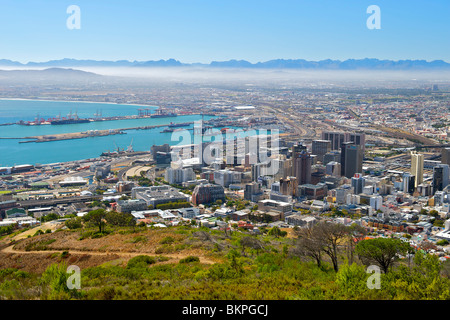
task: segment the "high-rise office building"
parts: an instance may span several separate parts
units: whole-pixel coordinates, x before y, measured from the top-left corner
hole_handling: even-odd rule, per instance
[[[350,178],[356,173],[361,173],[362,171],[363,154],[360,145],[356,145],[352,142],[344,142],[341,147],[341,175]]]
[[[295,158],[292,158],[292,176],[296,177],[299,185],[304,184],[311,183],[311,172],[312,160],[311,156],[308,152],[304,151],[300,153],[296,154]]]
[[[356,194],[358,194],[362,193],[365,185],[365,178],[359,173],[355,173],[353,177],[351,179],[351,184],[354,190],[355,195]]]
[[[442,148],[441,151],[441,163],[444,164],[450,165],[450,148]]]
[[[365,132],[359,131],[353,133],[345,132],[347,133],[341,132],[336,132],[322,131],[322,140],[327,140],[331,141],[331,151],[340,150],[342,143],[347,142],[352,142],[356,145],[360,145],[363,152],[365,151]]]
[[[331,150],[340,150],[341,145],[346,141],[345,138],[345,133],[341,132],[333,132],[323,131],[322,134],[322,140],[327,140],[331,141]]]
[[[340,163],[341,159],[341,155],[340,151],[332,151],[330,152],[329,152],[324,155],[323,164],[326,165],[330,162],[336,162]]]
[[[296,177],[299,185],[303,184],[307,184],[311,183],[311,176],[312,158],[310,154],[306,150],[305,146],[294,145],[292,148],[292,176]]]
[[[422,184],[423,180],[424,159],[424,155],[422,154],[417,153],[416,151],[412,151],[411,154],[411,174],[415,176],[415,187],[416,189],[418,185]]]
[[[415,176],[414,176],[409,173],[404,173],[403,176],[403,183],[402,181],[403,187],[403,192],[412,194],[414,192],[415,186]]]
[[[442,164],[435,166],[433,169],[433,190],[434,194],[437,191],[442,191],[449,183],[449,166],[446,164]]]
[[[317,160],[322,162],[323,164],[323,159],[325,154],[331,151],[331,141],[327,140],[313,140],[312,143],[312,154],[317,156]]]
[[[307,152],[307,147],[305,146],[300,143],[292,146],[291,153],[291,158],[293,159],[297,157],[298,157],[299,154],[303,152]]]
[[[346,133],[345,136],[345,141],[348,142],[354,142],[355,145],[360,145],[361,147],[362,152],[364,153],[365,149],[365,133],[363,132],[357,132],[353,133]]]
[[[296,177],[288,177],[285,179],[280,179],[279,183],[280,191],[281,194],[291,196],[296,196],[297,194],[298,183]]]

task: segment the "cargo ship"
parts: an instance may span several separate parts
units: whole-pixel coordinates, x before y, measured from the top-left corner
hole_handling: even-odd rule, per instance
[[[50,122],[51,125],[59,125],[70,124],[87,123],[91,121],[92,120],[87,119],[83,119],[78,117],[77,113],[73,114],[70,112],[67,117],[68,118],[63,117],[62,119],[59,115],[59,117],[55,119],[52,119]]]
[[[176,113],[164,111],[162,108],[158,108],[155,112],[154,114],[150,115],[150,118],[159,118],[172,117],[176,117],[177,115]]]
[[[50,123],[52,125],[59,125],[70,124],[87,123],[91,121],[88,119],[63,119],[65,118],[61,119],[51,120]]]
[[[171,122],[168,126],[170,128],[177,127],[181,127],[190,126],[191,123],[190,122],[180,123],[175,123]]]

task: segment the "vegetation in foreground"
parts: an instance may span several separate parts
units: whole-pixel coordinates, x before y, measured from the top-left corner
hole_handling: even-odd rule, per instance
[[[10,268],[0,270],[0,299],[84,299],[88,300],[131,299],[188,299],[199,300],[246,299],[275,300],[284,299],[345,300],[352,299],[365,300],[450,299],[450,282],[447,271],[448,265],[439,261],[438,257],[406,247],[396,239],[375,239],[359,240],[355,246],[353,239],[359,235],[357,230],[327,225],[308,234],[305,230],[296,232],[295,238],[288,238],[275,230],[268,230],[265,234],[256,236],[245,232],[226,232],[190,226],[171,227],[164,231],[166,235],[160,244],[170,244],[176,235],[184,234],[188,240],[194,238],[201,239],[205,244],[204,255],[217,258],[218,263],[204,264],[198,256],[190,255],[176,262],[162,255],[139,255],[121,264],[110,263],[81,269],[81,289],[69,289],[66,284],[71,274],[67,272],[68,263],[65,257],[71,254],[62,252],[59,262],[51,265],[41,274]],[[375,265],[380,269],[379,288],[369,289],[368,284],[374,282],[374,274],[367,271],[367,265]],[[146,232],[161,232],[158,230],[147,230]],[[103,236],[109,237],[115,231]],[[133,233],[133,227],[128,227]],[[39,237],[50,235],[35,235]]]

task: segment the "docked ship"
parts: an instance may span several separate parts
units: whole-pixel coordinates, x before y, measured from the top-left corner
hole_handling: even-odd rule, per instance
[[[27,121],[21,120],[16,123],[19,125],[31,126],[38,125],[43,125],[50,124],[50,120],[46,120],[42,118],[39,117],[39,115],[38,113],[34,121]]]
[[[52,119],[50,122],[51,125],[59,125],[70,124],[87,123],[91,121],[92,120],[87,119],[79,118],[76,112],[74,115],[71,111],[66,118],[64,116],[63,118],[59,117],[55,119]]]
[[[178,127],[183,127],[190,126],[191,123],[190,122],[180,123],[175,123],[171,122],[168,126],[169,128]]]
[[[58,120],[53,120],[49,123],[52,125],[57,125],[70,124],[87,123],[91,121],[88,119],[56,119]]]
[[[177,115],[176,113],[164,111],[162,108],[158,108],[155,112],[155,113],[149,116],[152,118],[159,118],[172,117],[176,117]]]

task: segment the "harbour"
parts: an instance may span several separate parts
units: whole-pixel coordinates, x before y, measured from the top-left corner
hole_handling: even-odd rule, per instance
[[[163,127],[168,127],[170,123],[175,124],[180,123],[184,124],[189,123],[188,129],[195,121],[213,119],[213,115],[185,114],[180,113],[175,117],[152,118],[148,116],[139,116],[136,111],[143,106],[99,103],[54,102],[34,100],[0,100],[0,123],[12,123],[7,126],[0,126],[0,167],[28,163],[33,164],[72,161],[96,157],[106,150],[115,150],[117,146],[128,146],[133,139],[134,149],[138,151],[149,151],[152,145],[168,144],[175,145],[179,141],[171,141],[171,134],[160,133]],[[26,126],[17,124],[19,120],[34,121],[38,111],[45,120],[60,112],[65,113],[75,109],[80,118],[88,118],[98,110],[102,110],[102,119],[95,117],[100,121],[59,125],[36,125]],[[121,131],[127,134],[112,134],[117,131]],[[151,112],[158,107],[149,107]],[[53,143],[31,143],[37,141]],[[92,132],[92,134],[82,134],[82,132]],[[30,141],[27,143],[19,143],[22,141]],[[49,135],[55,137],[49,139]],[[42,139],[34,139],[38,136]],[[87,137],[89,142],[85,143]],[[23,139],[27,137],[32,139]]]

